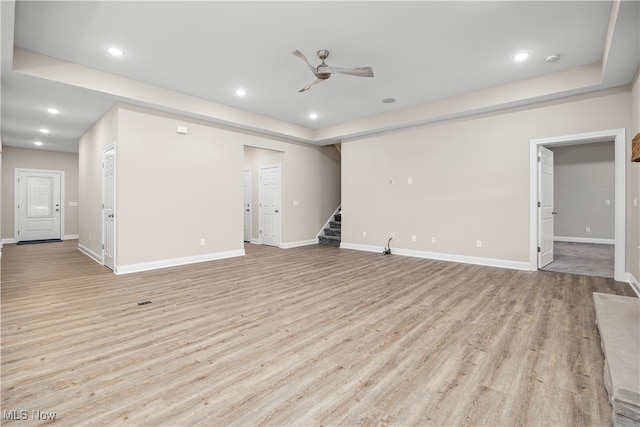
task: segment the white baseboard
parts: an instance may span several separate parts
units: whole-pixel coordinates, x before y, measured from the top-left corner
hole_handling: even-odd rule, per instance
[[[627,273],[627,282],[629,283],[636,294],[639,299],[640,297],[640,283],[637,278],[634,277],[632,273]]]
[[[600,244],[607,244],[611,245],[615,244],[615,239],[590,238],[575,237],[559,236],[554,236],[554,241],[563,242],[583,243]]]
[[[529,263],[517,261],[497,259],[477,257],[465,256],[452,254],[429,252],[397,248],[392,248],[392,255],[396,255],[438,260],[470,264],[487,266],[521,270],[529,270]],[[382,254],[383,249],[382,247],[348,243],[342,242],[340,246],[341,249],[350,249],[370,252],[374,252]]]
[[[87,247],[79,243],[78,246],[78,250],[80,251],[91,258],[98,263],[102,265],[103,263],[102,255],[100,255],[93,251]]]
[[[74,234],[72,235],[64,235],[61,240],[76,240],[80,239],[78,234]],[[2,244],[14,244],[18,242],[19,241],[14,238],[6,238],[2,239]]]
[[[293,242],[281,243],[280,248],[287,249],[305,246],[313,245],[318,243],[318,239],[316,238],[317,239],[312,239],[301,241]]]
[[[116,266],[114,272],[119,275],[146,271],[178,266],[223,259],[237,257],[246,255],[244,249],[236,250],[220,252],[170,259],[149,262],[125,265],[120,265]]]
[[[251,239],[250,243],[253,244],[261,245],[261,240],[259,239],[251,238]]]

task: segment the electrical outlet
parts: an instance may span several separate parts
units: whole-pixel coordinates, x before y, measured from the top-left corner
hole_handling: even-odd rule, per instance
[[[407,180],[407,182],[410,186],[413,182],[413,181],[411,177],[410,176]]]
[[[482,241],[480,240],[476,240],[476,246],[477,248],[481,248],[482,246]]]
[[[586,232],[588,233],[592,232],[591,231],[590,227],[586,227]]]
[[[204,238],[200,239],[200,245],[202,246],[206,245],[204,244],[206,243]]]
[[[366,231],[363,231],[362,233],[362,237],[365,238],[367,237],[367,235]]]
[[[434,244],[436,243],[436,237],[431,237],[431,243]]]
[[[412,235],[411,238],[412,242],[416,242],[417,238],[416,235]]]

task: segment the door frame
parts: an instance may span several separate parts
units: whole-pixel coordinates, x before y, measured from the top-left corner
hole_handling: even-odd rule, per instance
[[[530,242],[529,269],[533,271],[538,270],[537,244],[539,231],[538,226],[538,220],[539,210],[537,205],[538,199],[538,167],[537,162],[538,146],[542,145],[547,147],[575,145],[610,141],[614,140],[615,161],[615,175],[614,232],[615,236],[614,257],[614,280],[627,282],[627,275],[625,271],[625,236],[626,226],[625,222],[626,176],[626,149],[625,128],[543,138],[530,140]]]
[[[249,181],[249,211],[250,209],[249,216],[249,242],[252,242],[253,238],[252,232],[253,226],[253,205],[252,200],[253,196],[252,189],[252,168],[243,168],[243,186],[244,184],[244,180],[245,176],[244,175],[248,173]],[[244,216],[246,207],[244,205],[244,187],[243,190],[243,223],[244,221]]]
[[[282,241],[282,218],[283,214],[282,191],[282,170],[281,163],[276,163],[274,164],[262,165],[258,167],[258,189],[259,215],[259,229],[258,244],[262,244],[262,231],[263,227],[262,218],[262,200],[263,194],[261,179],[263,169],[278,168],[280,173],[280,186],[279,190],[280,194],[280,206],[279,211],[280,214],[278,219],[279,223],[278,225],[279,231],[279,239],[277,247],[281,247]]]
[[[116,193],[116,176],[117,172],[116,151],[115,145],[111,145],[102,149],[102,156],[101,163],[102,161],[101,176],[102,181],[101,216],[101,264],[108,268],[112,268],[106,265],[105,260],[105,210],[106,187],[104,171],[106,154],[110,151],[113,151],[113,209],[116,213],[117,196]],[[113,272],[117,272],[116,256],[117,248],[116,242],[117,218],[117,214],[113,220]]]
[[[18,234],[19,228],[19,211],[18,207],[20,202],[20,190],[18,180],[19,174],[23,172],[27,173],[31,172],[38,173],[43,173],[60,174],[60,239],[64,241],[65,232],[64,228],[65,220],[65,174],[63,170],[51,170],[27,168],[14,168],[14,241],[19,242]]]

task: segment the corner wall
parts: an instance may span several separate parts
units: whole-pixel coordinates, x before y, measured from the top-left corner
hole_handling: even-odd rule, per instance
[[[334,147],[317,147],[275,140],[215,127],[207,123],[136,107],[119,105],[94,126],[81,140],[80,149],[81,197],[84,208],[81,212],[81,250],[101,262],[102,151],[110,145],[116,145],[116,272],[126,273],[240,255],[244,254],[243,231],[243,199],[242,176],[245,165],[245,146],[280,152],[282,164],[282,247],[290,247],[315,241],[316,233],[340,203],[340,155]],[[176,126],[184,126],[189,130],[186,135],[176,133]],[[293,206],[293,200],[299,201],[298,206]]]
[[[102,171],[103,151],[116,143],[117,129],[117,109],[115,107],[106,114],[80,138],[78,155],[79,161],[79,248],[88,255],[102,263]]]

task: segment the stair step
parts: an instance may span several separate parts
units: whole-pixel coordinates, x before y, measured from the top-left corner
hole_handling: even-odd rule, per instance
[[[334,216],[334,220],[339,222],[340,220],[341,222],[341,214],[335,214]]]
[[[319,236],[319,243],[322,244],[334,246],[339,246],[341,241],[340,237],[334,236]]]
[[[330,221],[329,226],[330,224],[330,228],[339,229],[341,229],[341,222],[339,221]]]
[[[341,235],[341,229],[339,228],[325,228],[324,231],[324,235],[327,236],[335,236],[340,237]]]

